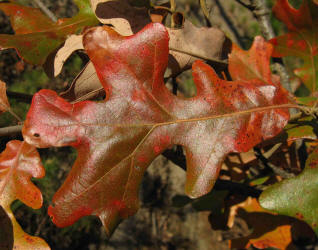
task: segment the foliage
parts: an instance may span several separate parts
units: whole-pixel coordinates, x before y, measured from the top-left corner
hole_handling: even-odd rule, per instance
[[[23,141],[11,140],[0,156],[0,221],[4,226],[0,246],[39,249],[49,249],[43,240],[24,233],[16,221],[10,208],[11,203],[17,199],[35,209],[42,207],[42,193],[31,181],[31,177],[40,178],[45,174],[36,148],[72,146],[77,152],[76,160],[65,181],[53,197],[48,213],[57,227],[67,227],[88,214],[98,216],[110,237],[120,222],[136,213],[139,207],[139,186],[148,167],[157,156],[162,154],[186,170],[185,193],[195,201],[179,196],[174,200],[178,207],[189,204],[198,211],[211,210],[213,216],[223,216],[223,228],[231,228],[235,218],[241,217],[254,230],[250,235],[230,240],[231,248],[247,248],[252,245],[258,248],[274,247],[284,249],[294,246],[291,232],[296,219],[306,221],[318,235],[315,197],[317,170],[317,76],[317,35],[316,28],[318,4],[315,0],[304,0],[297,10],[286,0],[277,0],[272,12],[287,25],[289,32],[268,41],[257,35],[250,49],[245,51],[232,42],[217,28],[197,28],[171,5],[157,5],[149,1],[107,0],[76,1],[79,11],[77,16],[52,22],[41,10],[14,3],[0,3],[0,9],[9,16],[16,35],[0,34],[0,49],[15,48],[21,58],[32,64],[45,65],[47,71],[58,75],[68,57],[77,50],[85,51],[89,59],[87,66],[80,72],[66,92],[60,93],[42,88],[48,78],[41,73],[34,73],[37,79],[33,85],[14,83],[15,90],[33,92],[32,104],[20,106],[17,110],[28,110],[22,129]],[[297,56],[303,59],[304,65],[295,71],[300,83],[311,91],[308,97],[302,98],[285,90],[280,83],[280,77],[271,71],[271,57]],[[5,119],[7,124],[21,125],[23,120],[10,106],[6,93],[5,83],[0,82],[0,111],[10,113],[16,120]],[[177,86],[178,75],[191,67],[196,95],[191,97]],[[295,145],[302,145],[303,154],[310,153],[305,165],[306,156],[291,151]],[[205,2],[200,0],[204,15],[208,18]],[[219,189],[222,184],[230,185],[220,191],[211,191],[214,186]],[[176,146],[183,147],[185,155],[175,150]],[[257,197],[266,188],[258,200],[247,196]],[[173,91],[168,90],[171,78]],[[100,22],[105,25],[92,28]],[[258,173],[253,175],[251,168]],[[42,182],[41,187],[49,186]]]

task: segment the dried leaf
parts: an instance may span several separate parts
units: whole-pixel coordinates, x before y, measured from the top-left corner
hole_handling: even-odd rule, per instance
[[[191,22],[186,21],[183,29],[175,29],[167,28],[170,39],[169,44],[170,52],[168,66],[169,71],[164,75],[167,77],[175,76],[190,68],[194,61],[198,59],[198,58],[205,59],[216,66],[225,63],[221,61],[228,52],[229,52],[228,41],[223,32],[216,28],[197,28]],[[96,74],[96,71],[94,76],[93,74],[94,68],[90,62],[85,69],[81,72],[73,82],[68,90],[60,95],[70,101],[74,101],[76,102],[90,98],[91,99],[99,95],[104,91]],[[82,43],[78,37],[72,37],[68,43],[73,44],[75,41]],[[69,48],[75,51],[77,47],[82,47],[81,43],[77,45]],[[59,60],[65,61],[67,57],[63,56]],[[89,78],[89,82],[85,80]]]
[[[260,203],[263,208],[279,213],[279,214],[291,216],[306,222],[312,227],[314,231],[318,234],[318,200],[317,200],[318,184],[318,147],[309,156],[306,162],[306,166],[302,173],[296,177],[288,179],[273,185],[263,192],[260,198]]]
[[[39,155],[36,148],[24,142],[13,140],[8,143],[5,150],[0,155],[0,206],[4,209],[11,220],[13,226],[14,240],[14,245],[13,249],[33,249],[37,250],[44,249],[50,249],[44,240],[40,238],[31,236],[24,232],[21,227],[17,222],[10,208],[11,203],[17,199],[36,210],[42,206],[42,195],[39,189],[31,182],[31,178],[42,178],[45,174]]]
[[[60,94],[60,96],[68,101],[76,103],[77,102],[96,98],[105,94],[105,91],[101,84],[99,79],[96,73],[96,71],[92,62],[89,62],[77,76],[72,83],[69,89],[66,91]]]
[[[148,9],[143,7],[141,8],[133,7],[129,0],[90,0],[92,8],[97,17],[101,23],[113,26],[114,29],[120,34],[124,36],[128,36],[134,34],[139,31],[145,26],[151,22],[148,12]]]
[[[247,249],[252,245],[257,248],[262,249],[273,247],[280,249],[287,249],[287,245],[289,248],[292,242],[291,227],[291,220],[287,217],[282,216],[278,216],[263,209],[260,206],[256,199],[250,197],[245,201],[236,205],[231,208],[231,216],[237,215],[243,218],[247,223],[253,230],[251,234],[247,236],[236,239],[230,240],[230,245],[231,249]]]
[[[301,78],[309,90],[313,92],[317,91],[318,81],[316,76],[318,73],[318,47],[317,38],[318,34],[317,30],[318,20],[318,7],[317,2],[313,2],[312,0],[304,0],[299,9],[295,9],[289,4],[288,0],[278,0],[273,8],[273,12],[278,19],[285,23],[289,31],[289,33],[275,38],[269,41],[274,45],[273,57],[294,56],[301,58],[305,62],[301,68],[295,70],[295,74]]]
[[[0,79],[0,113],[4,112],[10,109],[10,105],[6,94],[6,84],[2,81]]]
[[[26,141],[39,147],[60,146],[74,146],[78,152],[78,157],[66,181],[53,198],[54,205],[48,208],[55,224],[62,227],[70,225],[83,216],[92,214],[99,216],[107,230],[109,235],[121,220],[135,213],[138,208],[138,188],[145,171],[154,158],[166,149],[177,144],[185,148],[187,163],[186,193],[191,197],[199,197],[209,192],[216,181],[223,160],[227,153],[247,151],[264,139],[272,137],[281,131],[289,119],[288,107],[294,106],[288,103],[287,92],[278,85],[264,83],[258,80],[228,82],[219,78],[212,68],[200,61],[195,62],[193,66],[193,75],[197,88],[197,96],[187,99],[176,96],[169,92],[162,79],[168,62],[168,33],[162,24],[148,24],[143,30],[130,37],[123,37],[107,26],[90,29],[84,36],[84,47],[95,67],[100,80],[106,92],[106,100],[102,102],[83,101],[72,105],[50,90],[42,90],[35,94],[23,128],[23,134]]]
[[[70,35],[66,40],[63,47],[62,48],[58,50],[54,59],[54,75],[55,77],[61,73],[62,69],[63,66],[66,60],[73,52],[77,50],[84,49],[83,45],[82,44],[82,35]]]
[[[13,3],[0,3],[0,10],[4,11],[6,15],[10,16],[11,24],[16,34],[14,35],[0,34],[0,49],[15,48],[20,56],[25,60],[32,64],[43,65],[49,54],[55,50],[64,42],[68,35],[79,33],[84,27],[97,25],[98,21],[92,11],[88,0],[74,0],[79,9],[79,11],[77,15],[71,18],[58,19],[57,24],[53,22],[38,9]]]
[[[188,69],[189,69],[195,60],[200,59],[206,60],[217,66],[219,65],[223,66],[227,64],[224,60],[229,52],[230,52],[231,44],[222,31],[213,27],[209,28],[205,27],[197,28],[190,21],[185,21],[183,29],[176,29],[168,28],[170,40],[169,44],[170,54],[168,68],[172,71],[166,76],[168,77],[175,76]]]

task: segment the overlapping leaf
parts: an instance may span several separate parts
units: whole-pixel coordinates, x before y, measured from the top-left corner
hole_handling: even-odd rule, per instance
[[[317,138],[315,126],[316,126],[315,119],[311,117],[305,117],[300,119],[299,119],[295,122],[288,124],[285,129],[288,135],[288,142],[290,143],[294,141],[299,139],[303,139],[316,140]]]
[[[0,155],[0,205],[5,211],[10,218],[12,223],[14,238],[14,249],[33,249],[37,250],[44,249],[50,249],[46,242],[40,238],[31,236],[24,232],[15,219],[10,207],[11,203],[15,200],[18,199],[27,205],[35,209],[42,207],[42,195],[40,191],[31,181],[31,177],[39,178],[43,177],[45,173],[36,148],[24,142],[15,140],[8,143],[5,150]]]
[[[200,61],[195,62],[193,66],[193,75],[197,90],[197,96],[188,99],[177,97],[170,93],[164,84],[163,77],[168,61],[168,33],[162,24],[148,24],[143,30],[130,37],[123,37],[107,26],[90,29],[84,36],[84,47],[95,67],[100,80],[106,92],[107,100],[100,102],[85,101],[74,104],[68,103],[51,90],[42,90],[35,94],[22,132],[26,141],[39,147],[60,146],[74,146],[78,152],[78,157],[64,184],[55,195],[49,213],[58,226],[70,225],[83,216],[92,214],[100,217],[109,235],[121,220],[135,213],[138,208],[138,188],[145,171],[154,158],[166,149],[176,144],[182,145],[185,149],[187,161],[187,170],[186,193],[192,197],[202,196],[211,190],[217,178],[224,157],[230,152],[239,152],[246,151],[261,141],[276,135],[286,124],[289,117],[287,92],[278,85],[261,81],[257,79],[241,79],[237,81],[228,82],[219,78],[212,68]],[[269,65],[269,60],[262,63]]]
[[[148,9],[144,7],[138,8],[132,5],[132,3],[137,1],[123,0],[90,0],[92,8],[97,17],[101,23],[113,26],[116,31],[122,35],[126,36],[131,35],[139,31],[147,24],[151,22],[150,18],[148,14]]]
[[[47,17],[38,9],[13,3],[1,3],[0,8],[6,15],[10,16],[11,24],[16,34],[14,35],[0,34],[0,49],[15,48],[21,57],[30,63],[42,65],[45,61],[48,55],[60,46],[64,42],[68,35],[80,32],[84,27],[98,24],[98,21],[91,9],[89,0],[74,0],[80,10],[77,15],[71,18],[59,19],[56,24]]]
[[[287,249],[287,247],[292,245],[291,222],[290,218],[276,215],[272,213],[267,212],[266,210],[262,209],[256,199],[249,197],[247,200],[235,206],[234,208],[236,211],[237,215],[246,220],[249,226],[253,228],[252,233],[247,236],[231,240],[230,243],[231,249],[248,249],[252,245],[259,249],[263,249],[273,247],[280,249]]]
[[[254,42],[248,52],[241,49],[235,44],[233,44],[231,53],[229,56],[229,68],[233,80],[246,80],[257,79],[265,83],[273,84],[271,71],[269,65],[271,54],[273,50],[273,46],[265,41],[264,37],[258,36],[254,38]]]
[[[310,154],[310,155],[306,162],[306,166],[303,172],[297,177],[285,180],[270,187],[263,192],[260,198],[260,203],[263,208],[279,213],[279,214],[291,216],[307,222],[314,230],[318,235],[318,200],[317,196],[318,188],[318,148],[316,148],[314,152]]]
[[[317,91],[318,85],[318,80],[317,76],[318,72],[318,33],[317,29],[318,21],[318,7],[317,2],[310,0],[304,0],[300,8],[295,10],[289,3],[288,0],[278,0],[273,8],[273,11],[276,17],[287,25],[289,32],[285,35],[279,36],[269,41],[275,46],[273,53],[273,57],[291,56],[295,56],[303,59],[304,63],[302,67],[294,71],[300,77],[311,92]]]
[[[7,97],[6,90],[6,84],[2,81],[0,79],[0,113],[7,111],[10,107],[10,105]]]

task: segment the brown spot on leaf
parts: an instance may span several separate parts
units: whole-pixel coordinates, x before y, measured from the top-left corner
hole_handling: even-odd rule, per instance
[[[297,218],[301,220],[305,219],[304,218],[304,217],[301,213],[297,212],[296,215]]]

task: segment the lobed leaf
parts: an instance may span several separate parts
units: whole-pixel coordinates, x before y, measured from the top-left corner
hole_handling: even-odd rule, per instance
[[[70,104],[50,90],[42,90],[35,94],[23,128],[23,135],[26,141],[38,147],[63,146],[74,146],[78,152],[78,157],[65,182],[54,196],[53,205],[48,210],[55,224],[62,227],[70,225],[83,216],[92,214],[99,216],[109,235],[121,220],[135,213],[138,208],[138,188],[144,173],[154,158],[173,145],[182,145],[186,151],[187,168],[186,193],[191,197],[198,197],[210,192],[218,176],[223,159],[229,152],[245,152],[263,140],[274,136],[282,130],[289,118],[288,107],[294,106],[289,104],[287,92],[278,85],[265,83],[257,79],[228,82],[219,78],[212,68],[198,60],[193,65],[193,75],[197,90],[197,96],[187,99],[175,96],[167,89],[163,81],[163,77],[168,61],[169,50],[168,46],[169,38],[167,31],[163,25],[156,23],[147,25],[143,30],[132,36],[123,37],[107,26],[90,29],[84,34],[83,43],[86,51],[94,65],[99,78],[106,92],[106,100],[99,102],[86,101]]]
[[[30,63],[38,65],[43,65],[49,54],[56,50],[66,39],[68,35],[78,33],[86,26],[93,26],[99,23],[91,9],[89,0],[74,0],[79,9],[78,14],[71,18],[60,19],[55,23],[47,17],[38,9],[13,3],[0,3],[0,8],[6,15],[10,16],[11,24],[15,32],[15,35],[0,34],[0,49],[15,48],[20,56],[25,60]]]
[[[16,220],[10,208],[11,203],[17,199],[36,210],[42,206],[42,195],[40,190],[31,182],[31,178],[42,178],[45,174],[43,166],[41,164],[40,158],[36,148],[24,142],[14,140],[7,143],[6,149],[0,154],[0,205],[11,220],[14,238],[14,249],[33,249],[37,250],[44,249],[50,249],[44,240],[40,238],[31,236],[24,232]]]
[[[178,29],[171,28],[167,28],[169,35],[169,52],[168,69],[165,74],[165,77],[174,77],[191,68],[192,64],[199,59],[205,60],[219,68],[224,68],[226,64],[225,59],[230,50],[231,44],[230,40],[226,37],[222,31],[217,28],[213,27],[208,28],[204,27],[199,28],[195,26],[190,22],[186,20],[182,28]],[[90,62],[73,82],[71,86],[62,96],[68,100],[74,101],[78,99],[81,100],[84,95],[94,97],[102,88],[93,66]],[[58,52],[55,58],[54,63],[55,76],[60,73],[64,63],[71,53],[83,47],[82,43],[81,36],[72,36],[67,39],[64,46]],[[107,12],[109,6],[105,5],[104,7]],[[115,25],[114,29],[120,33]],[[89,76],[89,81],[86,81],[88,74]],[[145,25],[151,22],[149,19]],[[129,32],[123,34],[133,34]]]
[[[271,186],[262,193],[260,199],[260,205],[264,208],[279,213],[279,214],[291,216],[306,222],[312,227],[314,231],[318,234],[318,201],[316,193],[318,190],[318,170],[317,166],[318,158],[318,148],[316,148],[309,156],[306,162],[306,166],[301,174],[294,178],[287,179]]]
[[[233,43],[232,48],[231,54],[229,56],[229,69],[231,76],[233,80],[248,80],[257,79],[265,83],[272,83],[272,76],[269,64],[273,47],[270,43],[265,42],[264,38],[260,36],[256,36],[252,45],[248,51],[241,50],[237,45]]]
[[[318,3],[311,0],[304,0],[299,9],[294,9],[287,0],[278,0],[273,8],[273,12],[278,19],[285,23],[290,33],[271,39],[270,41],[274,46],[273,57],[294,56],[301,58],[304,62],[302,67],[295,70],[295,74],[301,78],[308,89],[313,92],[317,91],[318,81],[317,77],[318,69],[318,34],[317,30],[318,20]]]

